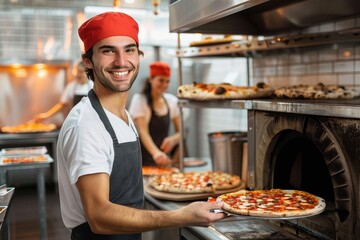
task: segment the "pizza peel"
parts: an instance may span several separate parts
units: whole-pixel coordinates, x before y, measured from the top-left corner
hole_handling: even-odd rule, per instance
[[[210,212],[217,213],[224,213],[229,217],[231,216],[243,218],[259,219],[270,220],[288,220],[305,218],[312,217],[317,215],[323,212],[326,209],[322,209],[324,210],[312,214],[300,216],[257,216],[247,215],[243,215],[232,213],[229,212],[222,209],[211,209]]]

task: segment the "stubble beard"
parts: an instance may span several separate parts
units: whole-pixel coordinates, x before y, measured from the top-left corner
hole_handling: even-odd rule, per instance
[[[128,85],[125,87],[117,87],[113,84],[111,80],[103,74],[99,74],[97,73],[102,71],[97,71],[94,67],[93,72],[94,74],[98,80],[101,85],[105,88],[111,91],[116,92],[126,92],[130,90],[137,77],[139,71],[137,68],[135,72],[133,69],[133,74]]]

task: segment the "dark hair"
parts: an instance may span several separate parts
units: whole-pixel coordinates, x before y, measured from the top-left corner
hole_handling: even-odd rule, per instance
[[[151,93],[151,89],[150,78],[152,77],[148,77],[147,79],[146,77],[141,93],[144,94],[147,101],[147,103],[151,110],[152,108],[153,110],[153,101]]]
[[[82,59],[86,59],[85,58],[89,59],[90,62],[92,62],[93,52],[94,54],[93,49],[93,47],[91,47],[86,53],[82,54]],[[90,69],[85,67],[85,71],[88,79],[92,80],[93,82],[94,80],[94,76],[93,69]],[[144,56],[144,52],[142,51],[138,48],[138,51],[140,56]]]

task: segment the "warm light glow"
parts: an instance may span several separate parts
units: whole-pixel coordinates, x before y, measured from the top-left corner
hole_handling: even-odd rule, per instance
[[[22,66],[22,64],[12,64],[11,67],[14,68],[21,68]]]
[[[45,78],[46,77],[48,72],[46,71],[48,70],[42,69],[38,71],[38,77],[41,78]]]
[[[351,52],[347,50],[346,49],[343,53],[343,56],[346,57],[350,57],[351,56]]]
[[[113,7],[118,8],[120,7],[120,0],[113,0]]]
[[[20,69],[16,69],[15,74],[16,77],[19,78],[24,78],[28,76],[27,71],[25,68],[18,68]]]
[[[125,0],[125,3],[130,4],[132,4],[136,1],[134,0]]]
[[[38,63],[34,65],[35,68],[39,70],[45,69],[46,67],[46,65],[41,63]]]

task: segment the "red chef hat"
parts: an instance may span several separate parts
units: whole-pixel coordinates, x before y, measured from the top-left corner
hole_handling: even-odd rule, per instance
[[[82,24],[78,29],[78,33],[82,41],[84,42],[85,52],[98,42],[106,38],[113,36],[128,36],[134,39],[138,46],[139,45],[138,38],[138,34],[139,28],[137,22],[133,18],[126,14],[119,12],[107,12],[95,16],[89,19]]]
[[[156,76],[165,76],[170,77],[171,73],[171,71],[170,67],[167,63],[158,61],[159,62],[154,62],[151,64],[150,65],[150,75],[151,77]]]

